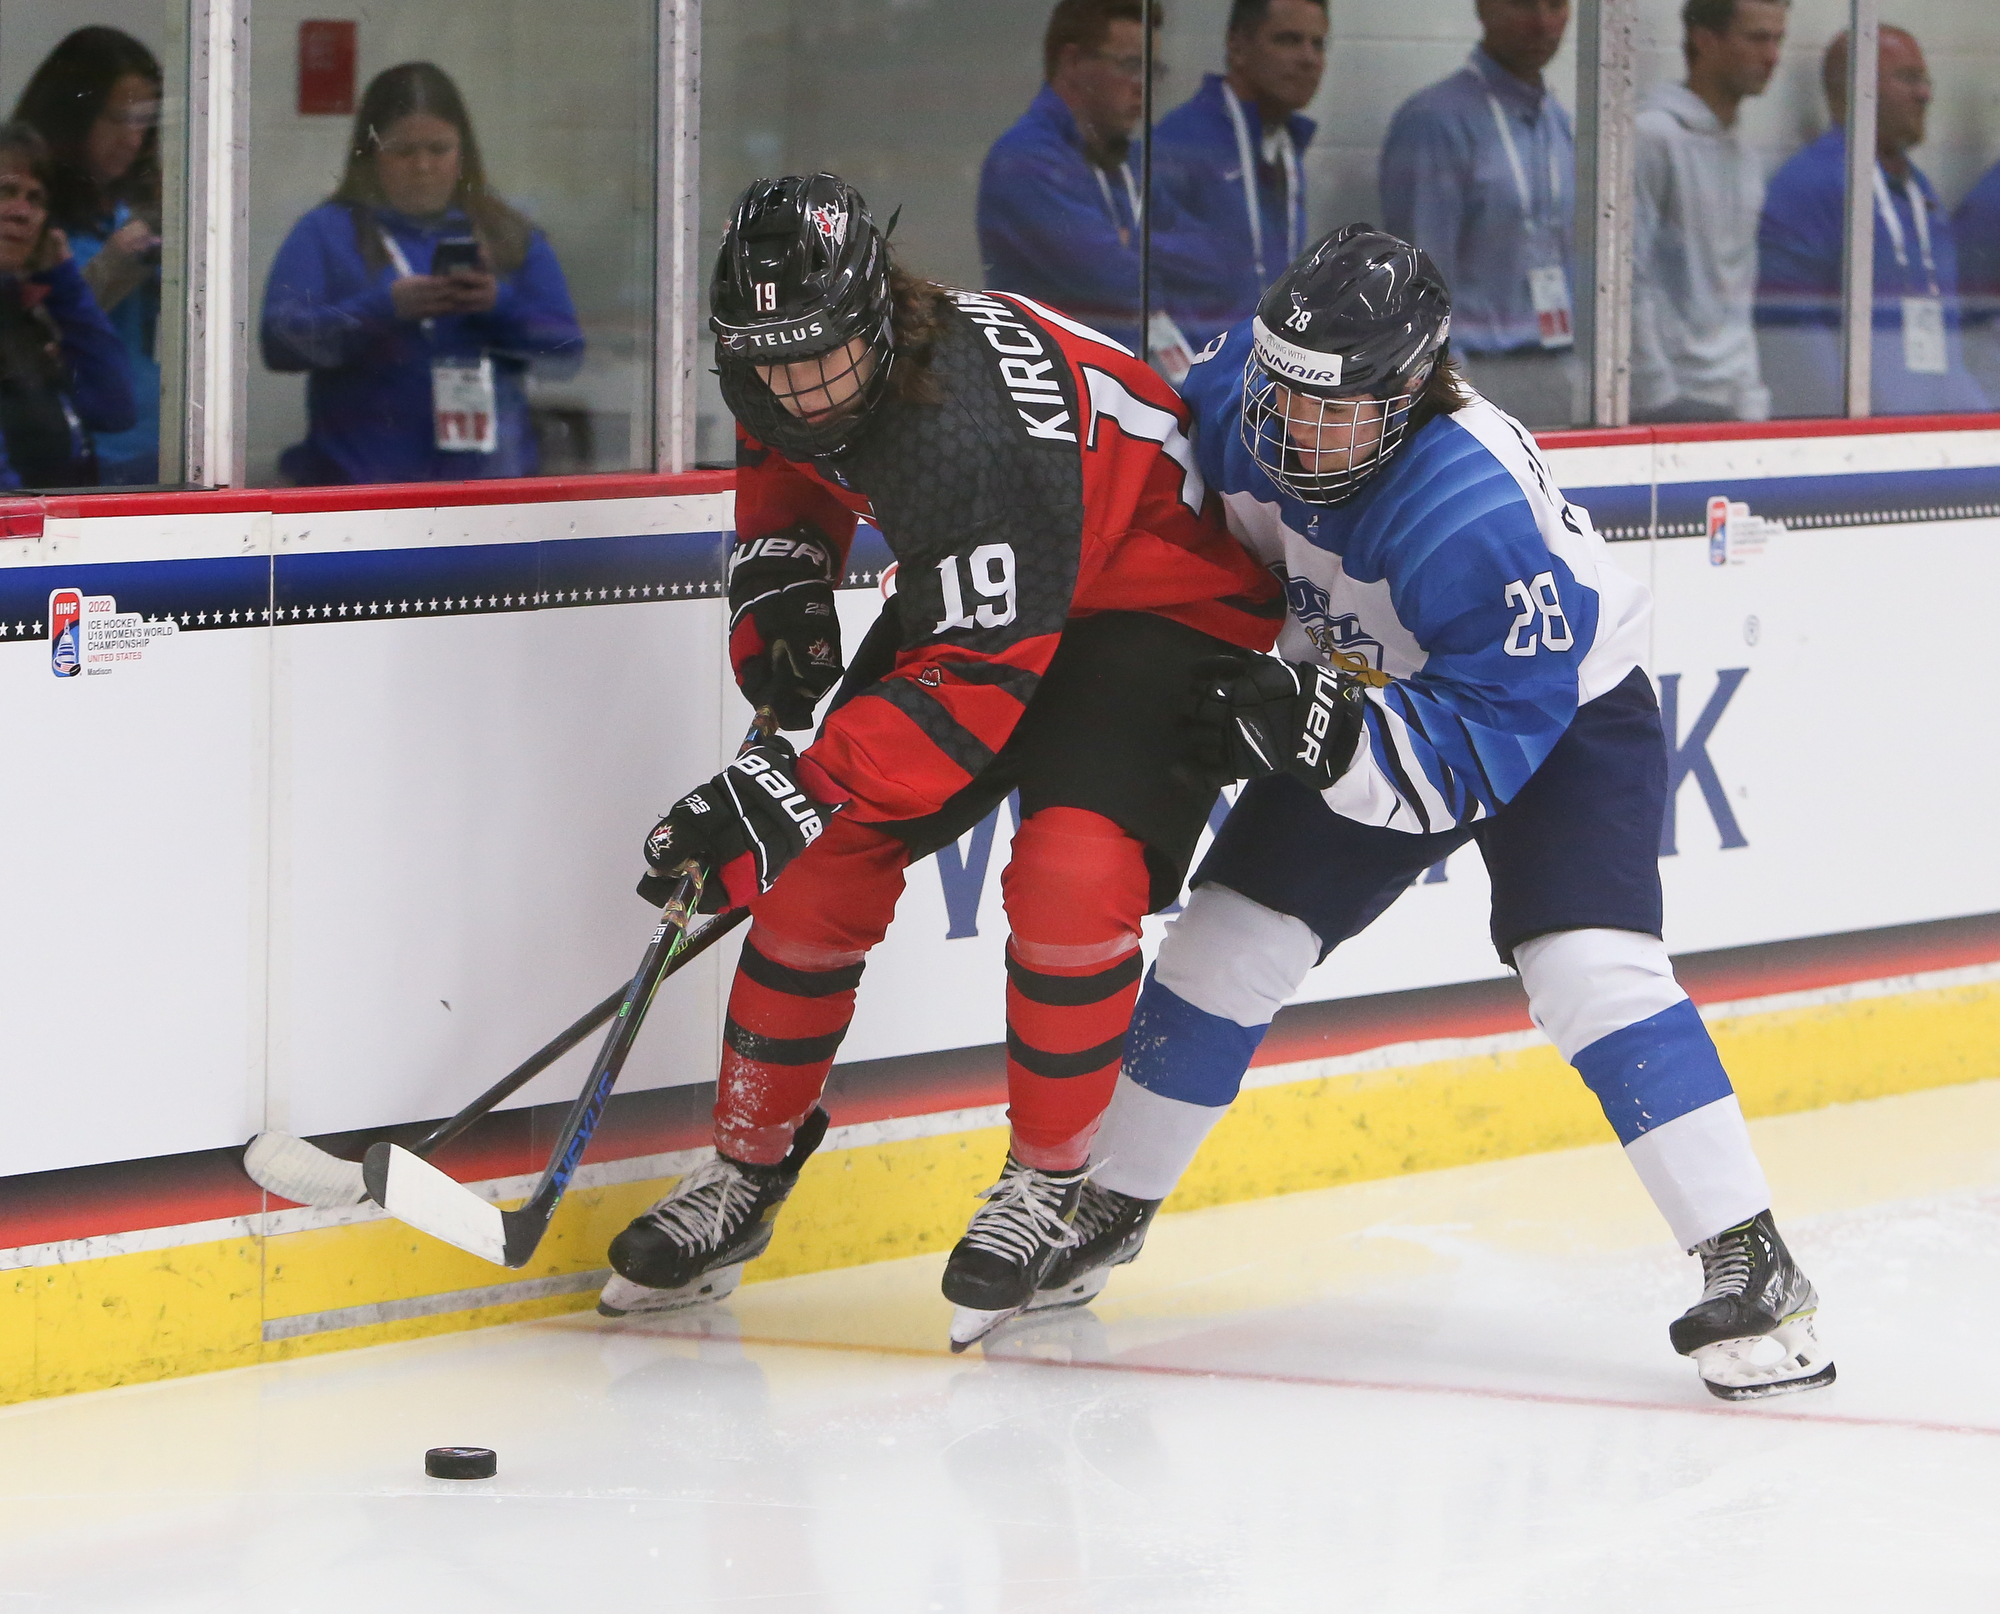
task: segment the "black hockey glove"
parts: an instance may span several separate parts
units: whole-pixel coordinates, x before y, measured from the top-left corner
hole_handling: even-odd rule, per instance
[[[672,894],[681,866],[692,859],[709,871],[698,908],[712,914],[743,905],[771,886],[784,867],[822,833],[832,810],[811,798],[796,783],[797,752],[784,738],[769,738],[749,747],[721,773],[682,798],[656,826],[644,845],[649,874],[640,881],[639,894],[659,906]]]
[[[1190,725],[1193,731],[1192,752],[1205,780],[1217,786],[1284,770],[1319,792],[1329,788],[1349,767],[1364,730],[1364,685],[1329,667],[1246,654],[1209,657],[1198,662]]]
[[[803,521],[786,530],[740,544],[731,556],[729,569],[730,657],[739,688],[754,707],[769,707],[783,730],[811,729],[817,704],[842,673],[841,641],[833,589],[834,551],[823,535]]]

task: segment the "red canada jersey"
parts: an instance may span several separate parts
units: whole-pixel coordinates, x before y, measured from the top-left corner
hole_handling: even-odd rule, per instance
[[[834,712],[805,754],[804,776],[864,822],[899,822],[932,814],[987,766],[1012,733],[1071,620],[1106,611],[1153,612],[1247,650],[1269,650],[1283,618],[1283,591],[1227,532],[1216,496],[1204,486],[1188,436],[1189,410],[1170,386],[1118,344],[1021,295],[951,291],[929,362],[930,400],[888,400],[858,442],[839,456],[804,464],[785,459],[739,430],[737,546],[805,525],[825,536],[843,571],[858,517],[878,525],[897,561],[894,600],[901,640],[892,671]]]

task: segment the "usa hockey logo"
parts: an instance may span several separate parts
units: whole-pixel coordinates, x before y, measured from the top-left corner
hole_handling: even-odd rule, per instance
[[[1307,577],[1286,574],[1283,579],[1289,608],[1320,651],[1354,670],[1362,665],[1381,671],[1384,651],[1382,643],[1364,630],[1356,613],[1332,615],[1330,594]]]

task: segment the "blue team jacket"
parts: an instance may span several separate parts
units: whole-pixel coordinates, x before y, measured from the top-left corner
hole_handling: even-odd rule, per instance
[[[272,263],[260,330],[265,364],[275,372],[307,371],[308,438],[281,455],[280,469],[299,484],[461,480],[533,475],[538,467],[522,380],[532,360],[546,373],[574,370],[585,344],[561,267],[544,235],[534,234],[520,269],[501,278],[497,306],[487,314],[436,319],[429,328],[396,317],[389,289],[397,274],[392,264],[371,273],[362,255],[353,212],[344,204],[324,203],[296,223]],[[441,452],[434,445],[430,368],[434,355],[476,358],[483,353],[494,357],[499,446],[492,454]],[[469,221],[460,212],[423,222],[378,207],[373,222],[393,235],[415,273],[428,272],[439,239],[471,233]]]
[[[1325,798],[1334,811],[1355,821],[1411,833],[1434,833],[1495,814],[1514,797],[1567,729],[1581,705],[1619,686],[1646,649],[1650,603],[1644,589],[1612,564],[1586,513],[1567,502],[1526,430],[1483,399],[1420,427],[1391,462],[1350,501],[1333,509],[1309,506],[1272,481],[1250,452],[1240,428],[1244,365],[1253,341],[1247,324],[1230,333],[1195,364],[1180,388],[1193,413],[1195,464],[1222,502],[1231,533],[1285,585],[1289,614],[1276,648],[1287,659],[1334,663],[1369,677],[1366,746]]]
[[[1207,241],[1207,259],[1190,290],[1191,303],[1180,323],[1197,347],[1253,314],[1264,291],[1307,244],[1307,221],[1303,182],[1289,203],[1281,183],[1261,183],[1252,169],[1263,242],[1261,269],[1249,223],[1240,152],[1227,100],[1234,97],[1222,75],[1209,74],[1195,95],[1161,119],[1155,128],[1155,181]],[[1302,155],[1317,129],[1313,120],[1294,113],[1285,122],[1295,149]],[[1255,103],[1242,106],[1254,163],[1266,133]]]
[[[60,485],[86,485],[95,474],[90,432],[121,432],[133,426],[136,416],[132,384],[122,344],[83,279],[75,259],[67,259],[50,270],[28,278],[27,287],[43,290],[42,308],[53,318],[60,334],[60,352],[70,383],[61,391],[70,416],[71,468]],[[25,484],[7,457],[4,439],[0,439],[0,488],[17,489]]]
[[[100,481],[110,486],[158,482],[161,368],[156,351],[162,287],[160,270],[156,265],[150,277],[106,313],[124,348],[134,396],[136,419],[128,429],[95,434]],[[78,267],[88,266],[115,232],[133,219],[132,209],[121,201],[109,217],[67,232]]]
[[[1126,178],[1137,184],[1140,156],[1136,142],[1121,174],[1094,170],[1073,113],[1046,84],[1022,117],[995,141],[982,166],[977,205],[978,232],[987,287],[1028,295],[1082,321],[1136,352],[1138,343],[1140,238]],[[1153,306],[1180,318],[1199,298],[1213,244],[1205,232],[1191,227],[1162,185],[1155,185],[1152,243]]]
[[[1772,388],[1774,416],[1840,414],[1840,299],[1845,181],[1845,131],[1836,126],[1795,154],[1772,176],[1759,225],[1759,279],[1757,313],[1765,381]],[[1873,409],[1882,414],[1984,411],[1989,403],[1964,367],[1961,349],[1957,250],[1954,231],[1928,179],[1912,165],[1911,174],[1927,212],[1937,284],[1944,305],[1947,364],[1946,374],[1911,373],[1904,363],[1901,298],[1929,294],[1907,189],[1891,186],[1891,198],[1901,226],[1907,267],[1899,262],[1878,211],[1874,228]]]
[[[1967,324],[1990,322],[2000,315],[2000,162],[1987,170],[1966,194],[1953,216],[1953,230],[1958,256],[1963,317]]]

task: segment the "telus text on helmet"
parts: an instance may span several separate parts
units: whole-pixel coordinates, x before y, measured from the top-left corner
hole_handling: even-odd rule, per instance
[[[732,345],[745,345],[753,347],[778,347],[792,345],[825,335],[825,328],[822,321],[816,320],[807,325],[803,325],[786,331],[741,334],[732,338]]]
[[[1005,303],[980,293],[952,292],[952,299],[971,321],[983,328],[986,340],[1000,357],[1001,376],[1031,439],[1077,442],[1076,432],[1067,428],[1072,415],[1062,398],[1061,385],[1054,375],[1062,361],[1059,355],[1045,359],[1046,348],[1041,338]]]

